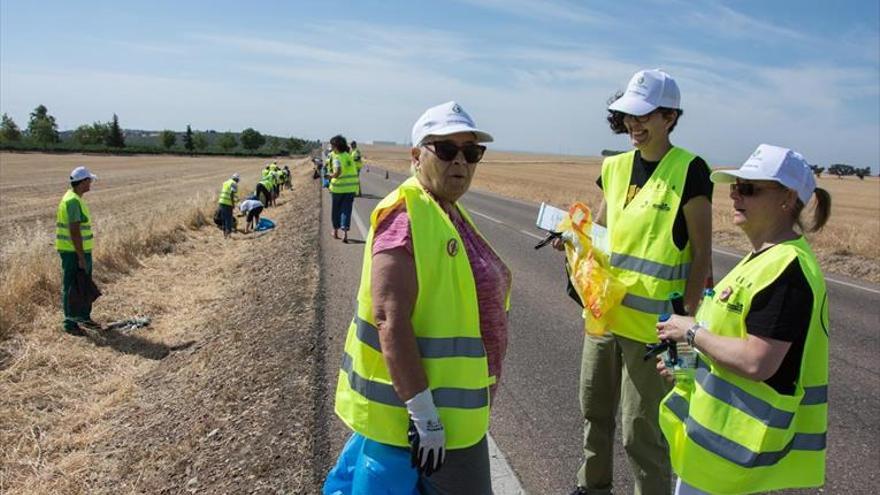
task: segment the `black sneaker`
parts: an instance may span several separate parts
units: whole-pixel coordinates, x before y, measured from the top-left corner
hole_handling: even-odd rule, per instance
[[[65,326],[64,328],[63,326],[63,331],[68,334],[73,336],[82,337],[87,336],[79,326],[69,327]]]
[[[578,486],[569,494],[572,495],[587,495],[588,493],[585,487]]]

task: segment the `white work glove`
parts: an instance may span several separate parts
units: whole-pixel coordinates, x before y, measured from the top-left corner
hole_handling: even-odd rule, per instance
[[[411,447],[411,462],[413,467],[428,476],[439,470],[445,460],[445,432],[437,410],[434,404],[430,389],[426,389],[405,402],[410,418],[408,433],[408,440]]]

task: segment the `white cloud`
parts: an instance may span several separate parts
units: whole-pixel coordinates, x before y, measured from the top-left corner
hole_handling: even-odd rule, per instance
[[[804,40],[808,38],[806,34],[791,28],[786,27],[773,22],[760,19],[742,13],[720,3],[711,3],[707,5],[705,10],[698,10],[702,5],[689,3],[690,12],[682,16],[683,20],[689,24],[718,35],[734,38],[743,38],[772,39],[783,38],[791,40]]]
[[[612,25],[619,23],[614,18],[584,7],[584,2],[569,2],[553,0],[458,0],[461,2],[473,5],[485,9],[499,11],[518,16],[531,19],[540,19],[559,20],[576,23]]]

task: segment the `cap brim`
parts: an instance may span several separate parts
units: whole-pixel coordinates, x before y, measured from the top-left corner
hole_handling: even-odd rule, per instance
[[[768,177],[764,174],[755,171],[738,169],[731,169],[729,170],[721,170],[713,171],[710,175],[710,180],[714,183],[732,183],[736,181],[736,179],[755,180],[760,180],[779,181],[774,177]]]
[[[625,95],[613,102],[608,108],[609,110],[616,111],[636,116],[643,116],[659,108],[639,98],[631,97]]]
[[[421,138],[421,141],[430,136],[446,136],[462,132],[474,133],[476,136],[476,142],[482,143],[493,142],[494,138],[487,132],[463,125],[455,125],[432,131]]]

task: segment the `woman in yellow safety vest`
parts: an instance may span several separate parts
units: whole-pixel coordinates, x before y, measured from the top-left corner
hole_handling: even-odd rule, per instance
[[[355,195],[359,189],[359,179],[356,166],[350,154],[350,149],[346,140],[342,135],[336,135],[330,141],[333,151],[330,156],[332,161],[331,168],[329,189],[331,194],[331,218],[333,229],[333,237],[338,239],[338,229],[343,231],[342,241],[347,244]]]
[[[414,175],[385,197],[373,212],[364,257],[357,312],[349,328],[337,386],[335,412],[354,432],[324,484],[324,494],[492,493],[487,442],[490,401],[505,352],[511,273],[477,229],[458,200],[468,189],[478,164],[492,136],[477,129],[471,117],[454,101],[428,109],[413,126],[411,158]]]
[[[747,236],[753,249],[712,290],[707,290],[695,318],[676,316],[657,325],[659,338],[688,343],[699,352],[692,379],[680,379],[660,405],[660,425],[669,444],[672,466],[678,477],[677,494],[744,494],[791,488],[816,487],[824,484],[827,416],[828,352],[828,303],[823,274],[803,233],[821,230],[830,215],[831,195],[817,186],[811,170],[802,155],[785,148],[761,144],[740,169],[712,172],[714,183],[730,183],[733,221]],[[806,227],[800,214],[815,194],[816,202],[812,221]],[[672,380],[673,374],[662,359],[656,365],[662,375]]]

